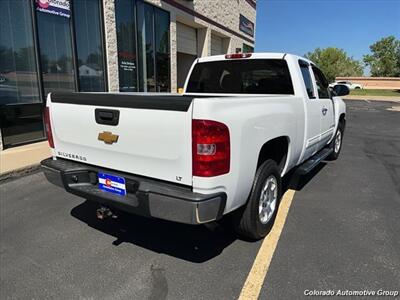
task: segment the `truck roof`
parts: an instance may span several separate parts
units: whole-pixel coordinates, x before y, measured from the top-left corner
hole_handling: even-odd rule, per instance
[[[311,61],[303,57],[297,55],[286,53],[265,52],[260,52],[256,53],[249,53],[252,55],[248,58],[243,58],[246,59],[282,59],[289,56],[307,61],[307,62],[312,63]],[[217,55],[198,58],[197,61],[199,63],[205,62],[220,61],[225,60],[225,54],[221,55]]]

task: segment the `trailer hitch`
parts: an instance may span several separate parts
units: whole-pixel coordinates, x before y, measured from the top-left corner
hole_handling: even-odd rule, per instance
[[[115,214],[110,208],[103,206],[102,206],[96,210],[96,216],[99,220],[103,220],[110,217],[113,219],[119,218],[117,217],[119,216]]]

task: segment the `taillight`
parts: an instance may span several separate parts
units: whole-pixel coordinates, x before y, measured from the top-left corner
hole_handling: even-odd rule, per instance
[[[208,120],[192,120],[192,168],[193,176],[208,177],[216,176],[229,173],[230,167],[230,139],[228,127],[224,124],[219,122]]]
[[[54,144],[52,132],[50,118],[50,114],[49,107],[46,107],[44,112],[44,116],[45,128],[48,141],[50,147],[53,148],[54,148]]]
[[[252,54],[250,53],[236,53],[234,54],[226,54],[225,57],[227,59],[233,59],[246,58],[251,57]]]

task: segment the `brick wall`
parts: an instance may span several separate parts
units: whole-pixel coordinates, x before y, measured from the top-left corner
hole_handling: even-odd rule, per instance
[[[400,77],[336,77],[335,80],[338,81],[342,81],[346,80],[351,81],[351,82],[360,84],[366,89],[396,89],[400,90]]]

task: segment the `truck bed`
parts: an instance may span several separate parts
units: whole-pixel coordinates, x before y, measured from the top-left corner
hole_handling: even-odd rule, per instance
[[[171,95],[157,95],[114,93],[51,93],[48,98],[48,104],[53,131],[54,145],[54,155],[65,159],[78,161],[106,168],[127,172],[138,175],[150,177],[185,185],[192,185],[191,129],[193,96]]]
[[[168,94],[160,95],[124,93],[51,93],[51,102],[56,103],[60,103],[82,105],[102,106],[127,108],[144,109],[169,110],[172,111],[187,111],[195,96],[188,96],[172,94]]]

